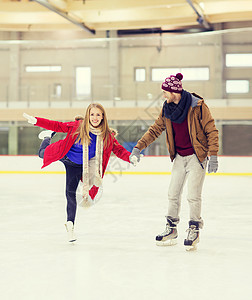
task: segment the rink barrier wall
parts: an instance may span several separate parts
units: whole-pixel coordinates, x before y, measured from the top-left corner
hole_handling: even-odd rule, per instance
[[[119,159],[115,156],[111,156],[107,169],[105,174],[112,175],[171,175],[172,164],[169,157],[170,156],[146,156],[142,158],[140,163],[135,167],[128,163]],[[42,161],[38,156],[12,156],[0,155],[0,174],[65,174],[64,165],[60,162],[53,163],[45,168],[41,169]],[[211,173],[206,175],[213,176],[220,176],[224,175],[229,176],[252,176],[252,156],[218,156],[219,168],[216,174]]]
[[[0,122],[17,121],[24,121],[23,113],[24,109],[27,114],[34,116],[38,116],[55,120],[64,121],[73,119],[73,116],[80,115],[80,108],[69,107],[66,109],[65,107],[33,108],[26,107],[25,101],[22,108],[0,108],[5,112],[0,115]],[[145,101],[143,107],[132,107],[133,100],[127,101],[123,101],[122,104],[129,105],[131,107],[108,107],[108,104],[106,100],[106,113],[109,120],[113,121],[138,120],[139,118],[142,120],[151,120],[156,119],[159,115],[161,107],[151,107],[152,101],[147,102]],[[239,105],[234,107],[230,106],[231,99],[225,100],[230,104],[221,107],[220,102],[223,106],[226,103],[224,99],[214,99],[214,105],[210,105],[212,117],[216,120],[250,120],[252,113],[252,107],[248,105],[249,99],[245,102],[247,106],[241,106],[241,101],[239,98]],[[10,102],[9,105],[20,105],[20,101],[14,103]]]

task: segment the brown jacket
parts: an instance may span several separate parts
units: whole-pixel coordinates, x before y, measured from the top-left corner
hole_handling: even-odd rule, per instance
[[[199,98],[200,98],[197,106],[189,108],[188,114],[187,116],[189,133],[192,145],[194,149],[195,153],[201,163],[209,155],[217,155],[219,147],[218,140],[218,131],[215,126],[214,120],[211,115],[210,111],[208,107],[204,102],[204,100],[195,94],[191,94]],[[173,131],[172,126],[171,120],[162,115],[162,111],[152,126],[149,127],[148,131],[144,134],[135,147],[141,150],[145,149],[149,145],[156,140],[161,133],[166,129],[166,138],[167,146],[170,156],[172,162],[176,155],[176,151],[174,143]]]

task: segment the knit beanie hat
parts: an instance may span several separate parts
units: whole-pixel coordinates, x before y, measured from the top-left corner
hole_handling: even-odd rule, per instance
[[[162,84],[162,89],[169,92],[178,93],[182,93],[182,84],[181,80],[183,79],[183,75],[181,73],[177,73],[175,77],[175,75],[171,75],[165,79],[165,80]]]

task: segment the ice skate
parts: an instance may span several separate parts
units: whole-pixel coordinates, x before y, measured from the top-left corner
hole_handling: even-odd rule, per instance
[[[65,225],[66,229],[68,233],[68,241],[71,242],[75,242],[76,240],[76,238],[74,234],[74,226],[72,221],[67,221],[67,223]]]
[[[189,224],[189,228],[187,229],[188,235],[186,239],[184,240],[184,244],[187,251],[193,251],[197,250],[197,245],[199,242],[199,223],[194,221],[190,221]]]
[[[167,222],[165,231],[161,234],[157,236],[156,237],[156,245],[159,246],[169,246],[176,245],[177,243],[176,239],[178,235],[177,234],[177,229],[176,224],[174,224],[171,220],[167,218]]]
[[[38,136],[40,138],[38,139],[44,140],[46,138],[53,138],[53,137],[56,133],[56,132],[49,130],[45,130],[41,132],[40,132]]]

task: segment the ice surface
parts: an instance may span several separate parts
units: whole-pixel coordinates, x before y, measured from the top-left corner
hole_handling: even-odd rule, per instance
[[[183,243],[186,233],[188,218],[188,208],[185,189],[182,202],[181,221],[178,227],[179,234],[177,246],[168,247],[156,247],[154,237],[165,229],[165,216],[168,209],[167,194],[170,176],[156,175],[128,175],[118,176],[106,175],[104,181],[104,192],[101,201],[89,209],[78,208],[75,229],[78,241],[73,245],[68,243],[64,226],[65,218],[65,197],[64,193],[65,175],[32,174],[0,174],[0,213],[1,231],[0,260],[1,288],[0,299],[5,300],[41,300],[101,300],[148,300],[187,299],[218,300],[251,299],[252,265],[252,177],[218,176],[207,176],[204,184],[202,216],[205,223],[204,229],[200,231],[200,241],[197,252],[186,252]]]

